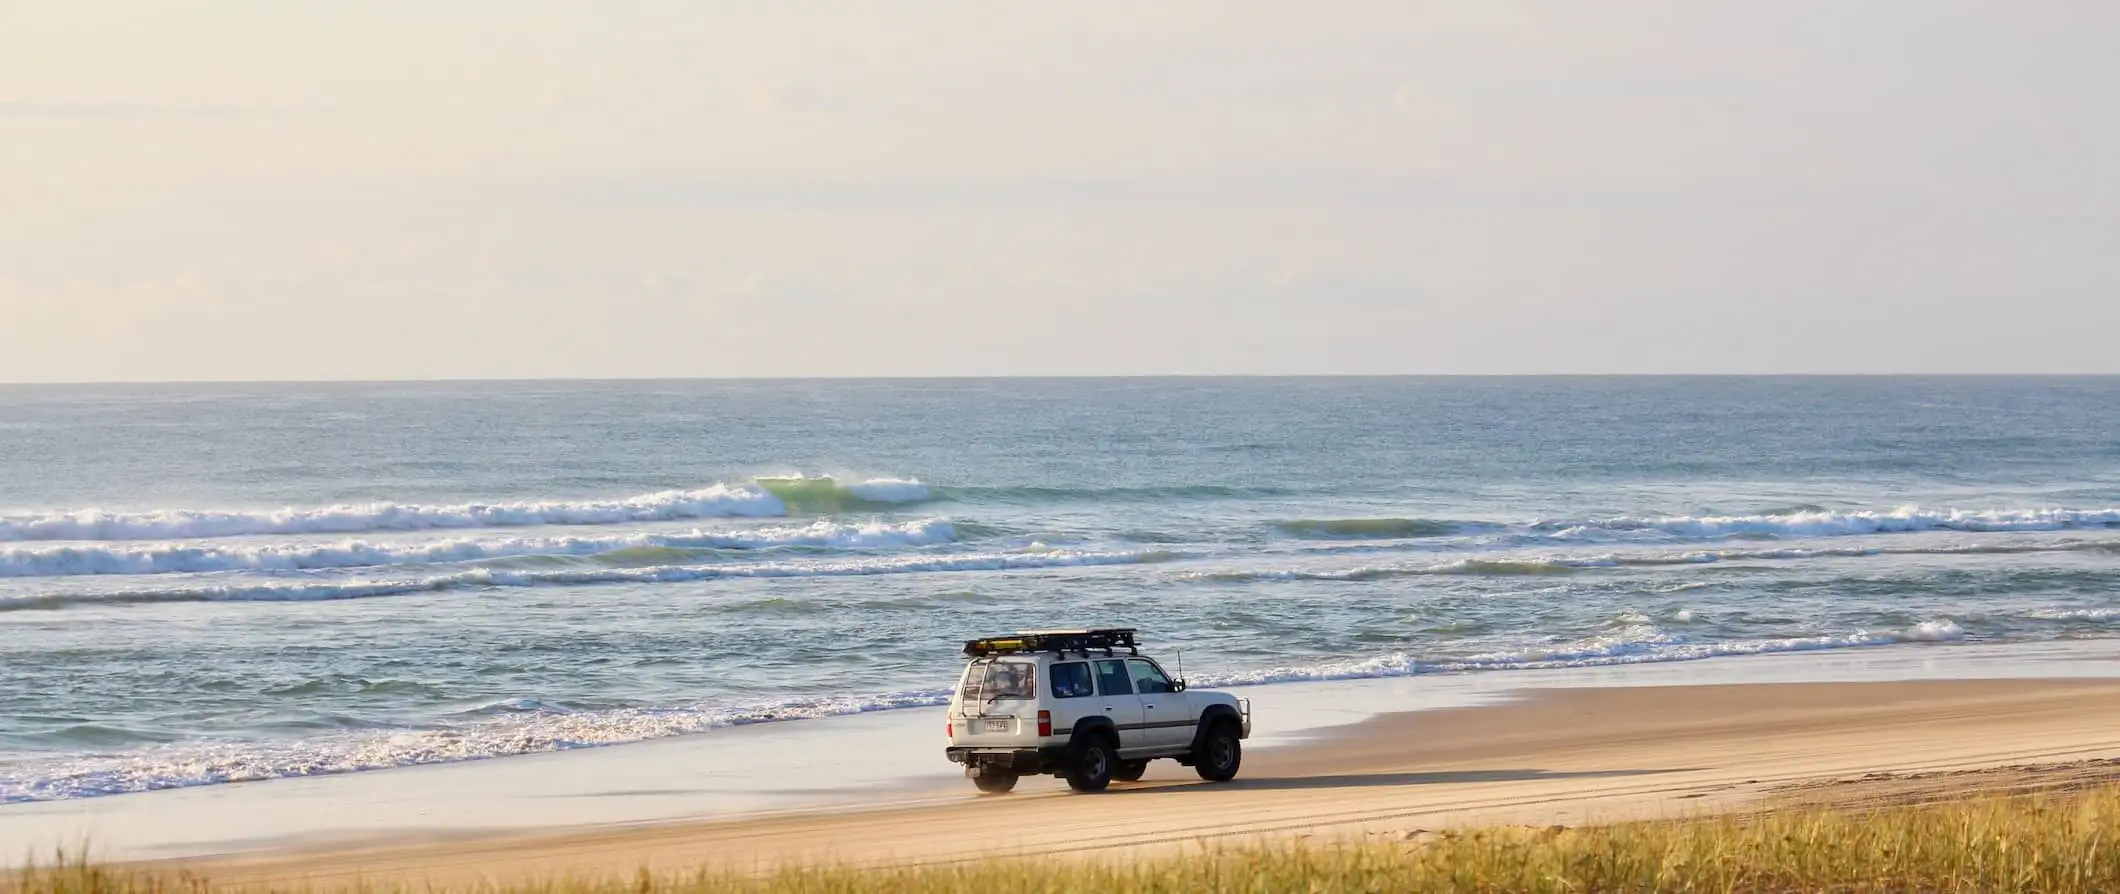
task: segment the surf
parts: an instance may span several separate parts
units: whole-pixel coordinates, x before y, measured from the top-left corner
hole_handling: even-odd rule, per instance
[[[82,541],[95,542],[319,534],[352,534],[388,531],[555,526],[590,526],[702,519],[783,517],[796,513],[827,513],[862,508],[896,507],[929,500],[929,490],[915,480],[877,479],[843,484],[831,478],[781,477],[712,485],[692,490],[669,490],[613,500],[549,500],[490,503],[426,504],[386,502],[268,510],[192,509],[185,508],[132,511],[86,509],[0,517],[0,541]]]
[[[0,549],[0,577],[56,577],[102,575],[147,575],[244,571],[306,571],[412,565],[453,564],[509,558],[576,558],[638,561],[642,556],[696,557],[707,551],[747,552],[797,548],[847,550],[924,547],[957,541],[956,526],[940,518],[901,523],[847,524],[821,521],[805,526],[778,526],[712,531],[704,530],[597,537],[458,538],[426,543],[389,543],[354,540],[319,544],[201,545],[193,542],[138,545],[91,545]]]

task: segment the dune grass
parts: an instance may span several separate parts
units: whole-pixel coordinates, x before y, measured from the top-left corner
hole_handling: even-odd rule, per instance
[[[2120,787],[2073,793],[2004,797],[1869,811],[1798,809],[1688,820],[1568,829],[1502,828],[1359,842],[1226,848],[1149,860],[1099,862],[1072,857],[898,869],[797,868],[757,876],[712,872],[660,877],[644,875],[598,882],[556,881],[502,889],[546,894],[855,892],[969,894],[1072,892],[1778,892],[2120,892]],[[17,877],[14,886],[25,894],[126,894],[213,890],[209,879],[133,873],[71,863]]]

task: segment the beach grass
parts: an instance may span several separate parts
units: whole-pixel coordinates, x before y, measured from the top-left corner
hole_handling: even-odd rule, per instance
[[[1571,828],[1501,828],[1219,848],[1153,858],[1104,861],[1076,856],[901,868],[795,867],[762,874],[709,871],[659,876],[645,874],[599,881],[557,880],[484,890],[554,894],[859,892],[959,894],[1010,892],[1540,892],[2037,892],[2056,894],[2120,892],[2120,786],[2078,792],[1984,797],[1928,805],[1860,810],[1797,808],[1668,821]],[[14,888],[27,894],[133,894],[215,890],[211,879],[103,868],[67,861],[14,879]],[[371,891],[434,889],[412,885],[371,887]]]

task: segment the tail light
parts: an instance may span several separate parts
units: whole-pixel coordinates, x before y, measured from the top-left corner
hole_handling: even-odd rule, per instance
[[[946,721],[946,738],[954,738],[954,725],[953,721]]]
[[[1037,713],[1038,729],[1038,735],[1041,737],[1048,737],[1052,735],[1052,723],[1050,711],[1042,710]]]

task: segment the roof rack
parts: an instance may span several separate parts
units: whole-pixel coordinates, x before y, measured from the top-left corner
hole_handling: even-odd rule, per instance
[[[1139,655],[1134,628],[1109,628],[1076,630],[1034,631],[970,640],[964,644],[964,654],[969,657],[1046,652],[1066,653],[1100,651],[1108,656],[1114,654],[1116,649],[1126,649],[1130,654]]]

